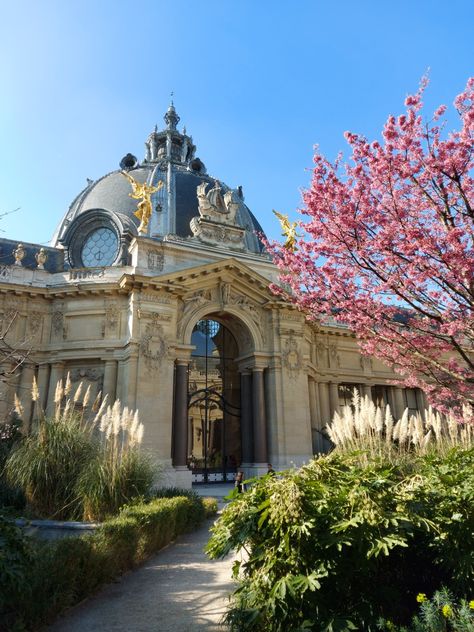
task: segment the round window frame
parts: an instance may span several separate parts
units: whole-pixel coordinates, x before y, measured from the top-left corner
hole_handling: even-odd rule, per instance
[[[79,219],[71,232],[67,242],[68,260],[71,268],[101,268],[113,266],[120,262],[123,256],[123,243],[121,231],[117,224],[106,211],[98,209],[87,212],[87,215]],[[117,239],[117,249],[114,260],[107,266],[85,266],[82,257],[82,251],[87,240],[92,233],[101,228],[105,228],[111,230],[115,235]]]
[[[86,268],[93,267],[108,267],[112,265],[115,261],[120,250],[120,241],[115,231],[109,226],[102,225],[94,228],[84,237],[81,247],[80,256],[82,267]],[[106,231],[110,232],[115,239],[115,251],[110,262],[102,264],[98,263],[95,265],[87,265],[84,261],[84,250],[88,242],[94,234],[98,233],[100,231]],[[90,245],[89,247],[92,255],[92,245]]]

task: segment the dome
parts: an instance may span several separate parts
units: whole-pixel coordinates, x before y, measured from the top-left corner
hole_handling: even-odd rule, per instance
[[[88,180],[87,186],[74,200],[59,225],[53,238],[53,245],[63,247],[66,252],[66,260],[71,267],[89,266],[94,261],[94,257],[85,246],[101,239],[105,246],[100,253],[105,259],[97,259],[94,265],[118,265],[126,263],[126,241],[139,234],[150,238],[160,240],[167,236],[176,236],[181,239],[197,240],[197,233],[192,223],[203,214],[201,207],[203,196],[210,200],[209,204],[219,204],[223,223],[240,230],[241,238],[235,248],[257,254],[262,253],[263,247],[258,235],[263,233],[261,226],[245,204],[241,186],[234,190],[208,174],[203,162],[195,156],[196,148],[190,136],[177,130],[179,118],[172,104],[165,115],[166,128],[159,132],[155,126],[145,143],[146,154],[142,164],[130,153],[121,159],[120,168],[94,181]],[[136,214],[138,201],[128,195],[132,192],[131,179],[140,184],[145,184],[156,189],[150,196],[152,211],[145,233]],[[208,219],[213,224],[219,223],[221,215],[215,213]],[[232,213],[223,204],[232,205]],[[201,195],[201,204],[198,195],[198,188]]]

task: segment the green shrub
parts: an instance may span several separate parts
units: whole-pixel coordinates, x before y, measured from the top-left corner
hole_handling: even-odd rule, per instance
[[[443,456],[418,456],[408,468],[405,462],[389,463],[361,454],[334,454],[316,459],[298,471],[290,471],[279,477],[265,477],[255,482],[246,494],[239,495],[225,509],[214,527],[207,550],[211,557],[224,556],[233,549],[248,551],[248,560],[234,565],[234,575],[240,582],[226,619],[233,630],[245,631],[286,632],[307,629],[322,631],[354,629],[373,630],[380,615],[400,624],[412,617],[416,594],[421,590],[429,594],[444,585],[456,590],[456,596],[464,596],[474,580],[472,533],[474,529],[474,450],[455,450]]]
[[[430,601],[423,592],[417,595],[417,600],[420,605],[420,612],[412,620],[411,624],[407,626],[397,626],[390,620],[380,619],[376,628],[390,632],[474,632],[474,600],[469,601],[461,599],[458,604],[447,589],[442,589],[434,594]]]
[[[210,518],[216,515],[218,510],[218,504],[216,498],[207,497],[203,497],[202,502],[204,507],[205,515],[205,519]]]
[[[0,425],[0,507],[20,510],[24,508],[26,500],[20,488],[9,483],[6,478],[4,469],[6,461],[15,446],[20,442],[23,437],[21,430],[22,423],[19,419],[15,419],[10,422],[6,423]]]
[[[11,605],[21,597],[27,599],[31,596],[31,587],[28,580],[28,572],[33,556],[32,549],[29,541],[16,526],[4,516],[0,515],[0,630],[8,630],[15,619],[15,612]]]
[[[104,583],[136,565],[183,533],[200,525],[204,511],[202,503],[198,500],[182,497],[156,499],[150,502],[125,506],[117,516],[103,523],[94,534],[79,538],[71,538],[37,545],[32,549],[30,558],[21,558],[18,572],[21,577],[20,586],[27,586],[27,590],[17,590],[6,593],[8,597],[10,624],[23,624],[27,630],[35,629],[49,622],[63,609],[77,603]],[[190,516],[197,521],[192,523]],[[15,555],[12,551],[9,560]]]

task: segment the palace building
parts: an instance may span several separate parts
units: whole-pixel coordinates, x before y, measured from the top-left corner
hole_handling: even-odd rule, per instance
[[[0,238],[0,309],[5,339],[13,348],[30,350],[26,361],[4,385],[0,403],[2,419],[8,418],[15,390],[23,401],[25,426],[32,427],[36,413],[30,395],[34,375],[39,387],[41,408],[53,412],[56,383],[69,374],[73,383],[91,385],[93,395],[100,391],[136,410],[145,426],[143,444],[162,465],[166,484],[189,486],[191,482],[233,480],[237,466],[248,476],[266,472],[268,460],[278,469],[300,464],[330,447],[323,431],[335,410],[350,400],[354,386],[378,402],[389,403],[397,416],[407,407],[414,410],[425,407],[421,392],[392,385],[397,376],[378,360],[360,356],[354,336],[344,327],[309,323],[303,314],[271,293],[269,286],[279,275],[258,238],[263,229],[245,203],[241,186],[234,190],[208,174],[191,137],[178,129],[179,118],[172,104],[165,115],[165,129],[152,131],[145,143],[145,158],[140,162],[130,153],[121,160],[119,168],[88,184],[73,201],[59,224],[49,247]],[[9,371],[16,358],[4,358],[3,372]]]

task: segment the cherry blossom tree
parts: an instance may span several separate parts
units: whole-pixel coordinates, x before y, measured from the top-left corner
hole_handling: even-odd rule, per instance
[[[383,141],[370,143],[366,138],[349,132],[345,135],[352,152],[350,163],[344,165],[340,155],[334,164],[316,152],[311,186],[303,195],[303,220],[298,222],[301,234],[292,248],[278,243],[267,244],[281,272],[282,286],[274,286],[276,293],[285,294],[314,320],[333,319],[348,326],[357,335],[362,353],[372,355],[392,366],[402,375],[406,386],[423,388],[433,406],[443,411],[450,408],[460,412],[462,404],[474,405],[474,141],[474,78],[469,79],[465,90],[453,101],[460,120],[459,131],[446,132],[445,106],[440,106],[428,121],[422,117],[423,97],[428,81],[424,78],[417,93],[406,98],[406,113],[398,117],[390,116],[383,129]]]

